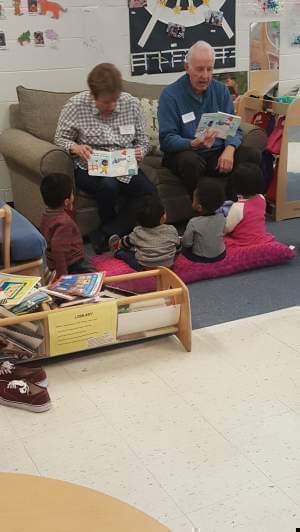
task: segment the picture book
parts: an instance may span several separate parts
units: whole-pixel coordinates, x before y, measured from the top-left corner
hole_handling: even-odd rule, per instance
[[[14,306],[20,304],[23,300],[31,291],[40,280],[40,277],[15,275],[10,274],[0,273],[0,305],[9,308]]]
[[[58,280],[48,286],[49,293],[54,292],[60,294],[64,294],[70,296],[79,296],[84,298],[93,297],[98,294],[101,289],[104,278],[104,272],[94,272],[96,273],[78,274],[66,275],[60,276]]]
[[[11,307],[12,312],[17,315],[22,315],[34,311],[40,307],[41,303],[50,302],[51,300],[50,296],[44,293],[41,288],[39,289],[34,289],[24,298],[20,304]]]
[[[88,161],[88,174],[92,176],[110,177],[129,176],[135,176],[138,172],[138,168],[134,149],[124,149],[120,150],[108,151],[95,150]]]
[[[230,136],[235,136],[239,127],[241,120],[240,116],[237,116],[221,112],[215,113],[203,113],[202,115],[196,131],[196,137],[200,138],[204,136],[209,128],[210,131],[215,131],[218,138],[225,139]]]

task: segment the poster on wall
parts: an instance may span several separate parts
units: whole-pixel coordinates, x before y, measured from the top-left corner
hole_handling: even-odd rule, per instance
[[[228,88],[231,95],[233,101],[235,101],[237,97],[244,94],[248,89],[248,71],[233,71],[235,72],[218,73],[214,74],[214,78],[224,83]]]
[[[280,21],[269,21],[267,22],[255,22],[250,25],[250,70],[279,70],[280,46]]]
[[[146,5],[144,1],[129,0],[130,47],[131,57],[131,72],[134,76],[146,73],[151,74],[179,72],[184,70],[184,62],[187,51],[197,40],[205,40],[214,47],[216,56],[215,69],[226,69],[235,67],[236,49],[235,26],[235,0],[147,0]]]

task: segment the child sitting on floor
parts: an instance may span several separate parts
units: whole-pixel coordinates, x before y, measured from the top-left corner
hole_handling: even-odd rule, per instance
[[[200,214],[192,218],[188,223],[182,239],[182,244],[183,248],[182,253],[188,259],[195,262],[215,262],[221,260],[225,257],[226,253],[224,241],[224,234],[225,218],[223,212],[216,212],[222,205],[224,201],[224,189],[222,185],[218,180],[210,178],[205,178],[200,181],[193,195],[193,208]]]
[[[159,199],[155,196],[145,196],[140,212],[137,215],[138,224],[130,234],[121,238],[117,235],[112,235],[109,240],[109,249],[114,252],[116,257],[124,261],[135,270],[152,269],[160,266],[171,267],[174,262],[176,254],[180,248],[180,240],[176,229],[171,225],[165,224],[166,218],[166,212]]]
[[[226,240],[226,245],[232,247],[248,246],[267,243],[273,240],[273,236],[267,233],[265,220],[266,206],[266,202],[264,197],[261,193],[264,187],[264,181],[261,169],[256,165],[252,163],[239,164],[233,175],[234,181],[238,196],[238,201],[234,203],[230,209],[227,217],[225,226]]]
[[[74,197],[72,179],[68,176],[63,174],[53,173],[44,177],[41,183],[40,188],[42,197],[47,207],[42,217],[40,230],[47,242],[47,259],[49,270],[56,270],[56,276],[77,273],[86,273],[95,271],[86,263],[83,243],[79,228],[70,215],[73,208]]]

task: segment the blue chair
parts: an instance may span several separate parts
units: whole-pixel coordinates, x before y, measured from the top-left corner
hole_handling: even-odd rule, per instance
[[[12,274],[13,272],[43,276],[44,270],[43,266],[46,249],[46,241],[37,228],[22,215],[14,209],[10,207],[2,201],[0,201],[0,218],[2,218],[2,231],[0,235],[0,243],[2,248],[1,259],[2,271],[9,270]]]

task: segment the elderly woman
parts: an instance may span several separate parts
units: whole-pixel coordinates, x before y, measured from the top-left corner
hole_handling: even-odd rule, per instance
[[[134,147],[136,158],[139,162],[147,153],[149,146],[145,128],[144,118],[138,99],[122,91],[122,80],[120,72],[113,64],[103,63],[94,67],[87,79],[89,90],[80,93],[70,98],[62,110],[55,135],[55,143],[73,156],[76,187],[95,197],[98,207],[99,214],[102,224],[100,229],[91,236],[96,252],[102,252],[106,247],[109,236],[115,233],[122,235],[132,230],[135,224],[135,213],[142,198],[146,195],[157,195],[156,189],[139,168],[138,174],[129,179],[123,178],[90,176],[87,170],[87,162],[94,149],[101,150],[110,150]],[[119,202],[122,196],[125,200]]]

